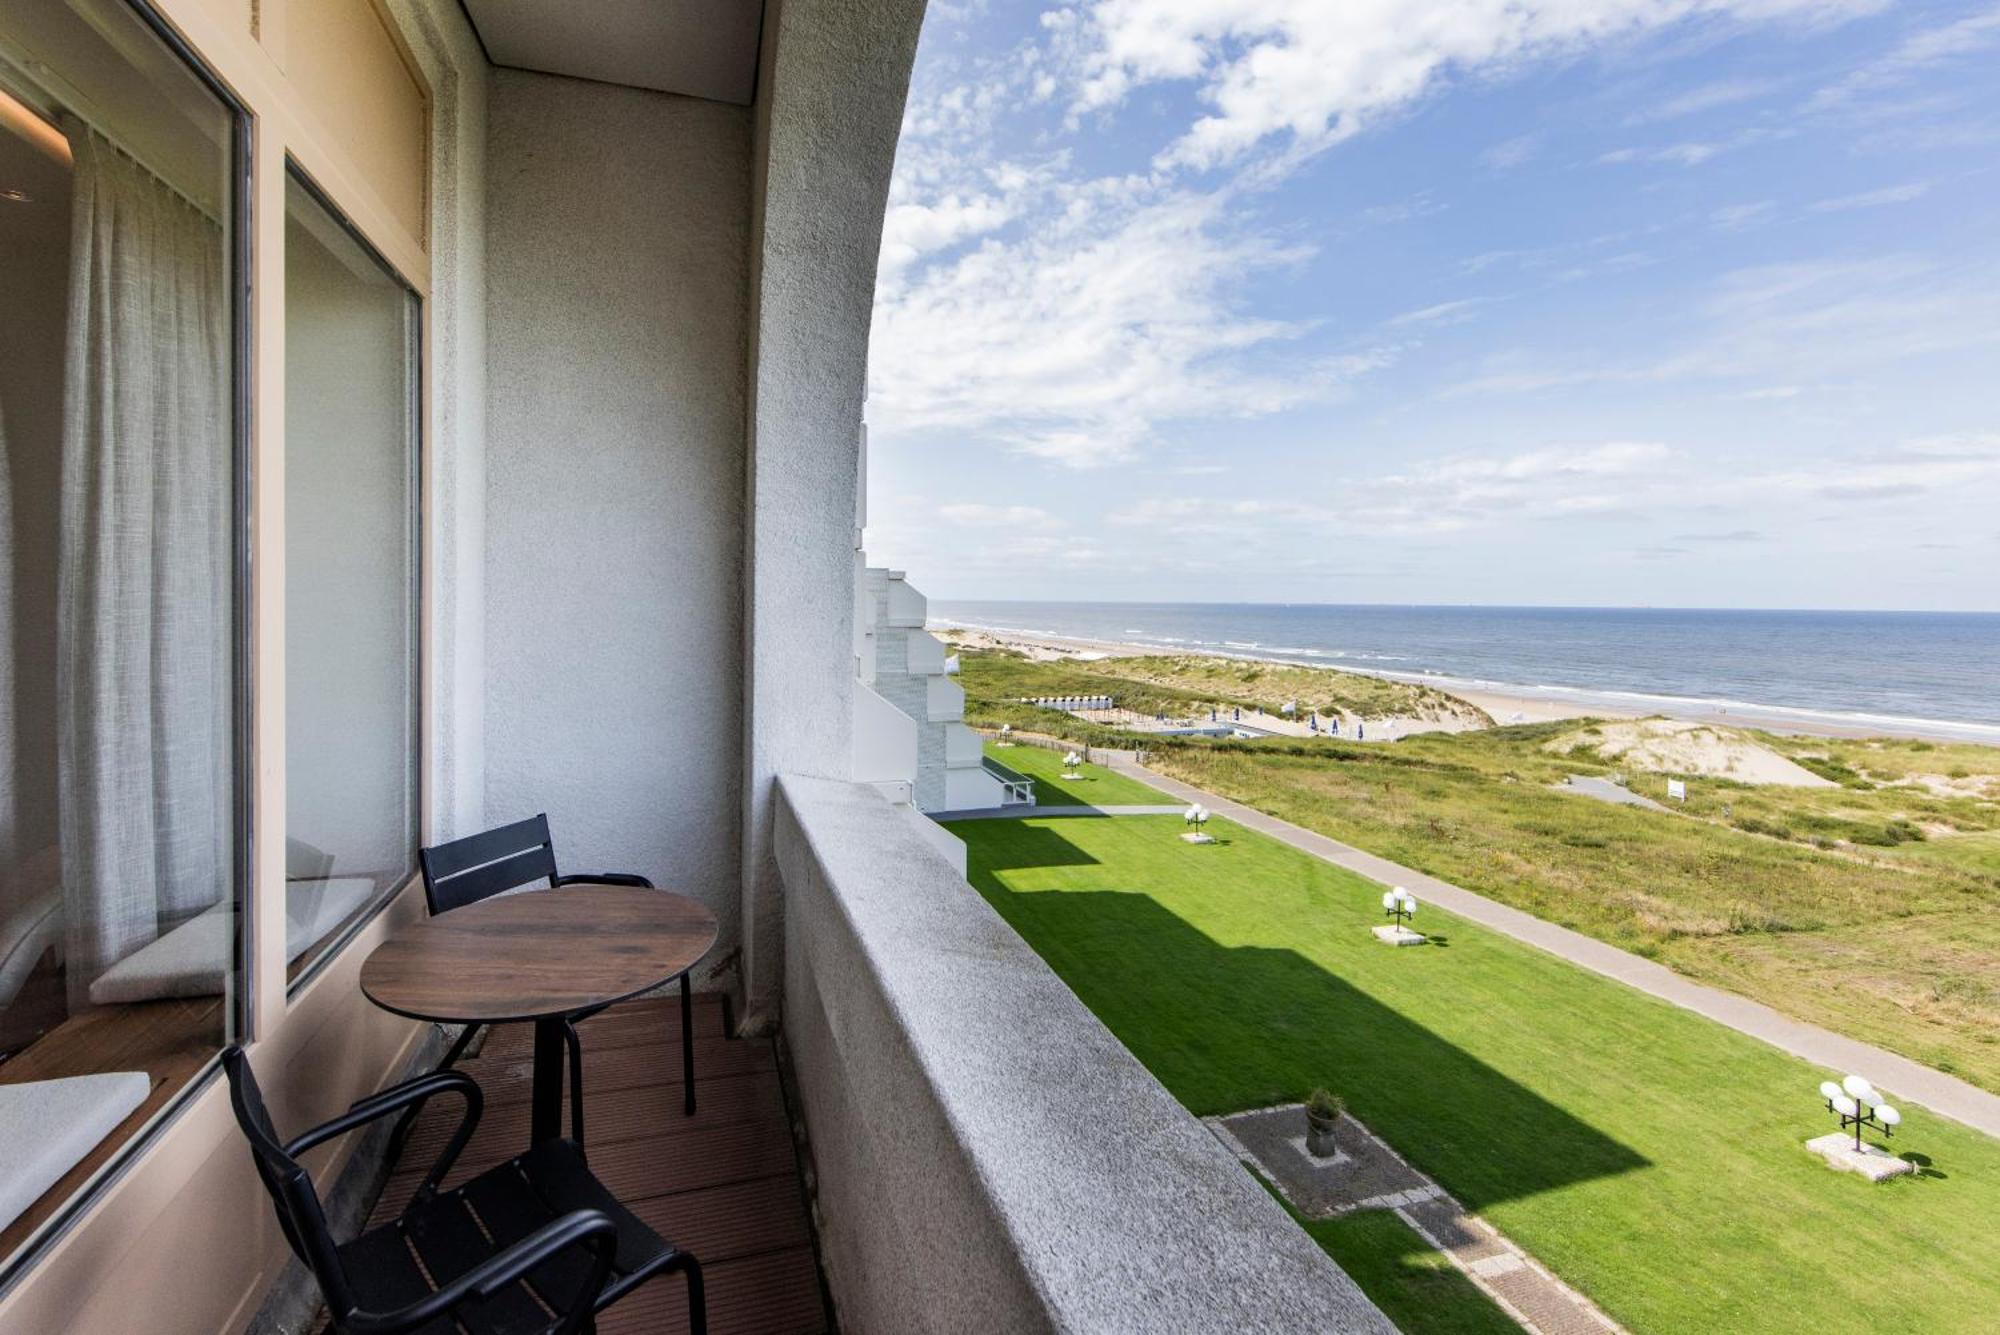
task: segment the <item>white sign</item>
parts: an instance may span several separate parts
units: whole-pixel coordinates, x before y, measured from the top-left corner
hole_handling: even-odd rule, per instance
[[[1685,802],[1686,798],[1686,789],[1684,781],[1677,779],[1669,779],[1667,783],[1667,794],[1670,800]]]

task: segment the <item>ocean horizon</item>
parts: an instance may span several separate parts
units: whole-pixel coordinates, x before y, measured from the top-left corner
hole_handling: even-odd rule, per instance
[[[1442,687],[1601,702],[1608,708],[1640,712],[1733,712],[1808,726],[1900,730],[2000,744],[2000,613],[1330,604],[1076,602],[933,599],[929,613],[934,624],[1339,668]]]

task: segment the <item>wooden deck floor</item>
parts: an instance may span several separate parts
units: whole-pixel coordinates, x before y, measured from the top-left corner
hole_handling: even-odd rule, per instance
[[[579,1026],[584,1049],[586,1142],[592,1169],[634,1213],[701,1261],[707,1285],[709,1328],[714,1335],[816,1333],[830,1329],[771,1040],[725,1038],[720,998],[695,997],[696,1115],[684,1116],[678,1001],[643,1001],[621,1005]],[[447,1186],[463,1180],[522,1150],[528,1138],[531,1027],[513,1024],[490,1031],[481,1054],[458,1065],[483,1088],[487,1101],[480,1125]],[[413,1131],[370,1221],[383,1222],[399,1213],[456,1122],[456,1101],[438,1099]],[[609,1310],[597,1326],[602,1335],[686,1331],[685,1285],[670,1276],[651,1282]]]

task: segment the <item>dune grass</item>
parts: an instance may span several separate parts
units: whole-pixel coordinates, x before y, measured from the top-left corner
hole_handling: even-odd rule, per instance
[[[1553,787],[1561,776],[1587,767],[1543,750],[1554,726],[1408,739],[1391,747],[1162,747],[1151,758],[1161,771],[1664,963],[1692,977],[1738,991],[1787,1013],[1879,1045],[1993,1089],[2000,1089],[2000,881],[1978,866],[1986,834],[1966,833],[1885,847],[1851,843],[1823,846],[1735,824],[1862,828],[1902,817],[1937,822],[1950,802],[1910,793],[1753,789],[1719,781],[1690,780],[1688,810],[1661,812],[1597,802]],[[1982,817],[1975,804],[1962,801],[1956,819],[1970,826]],[[1960,863],[1948,851],[1961,846],[1973,854]]]
[[[1170,803],[1176,800],[1161,791],[1100,765],[1087,763],[1078,766],[1079,779],[1063,779],[1063,752],[1026,744],[1001,747],[988,741],[985,754],[1006,767],[1034,780],[1037,804],[1044,806],[1077,805],[1097,806],[1118,805],[1152,805]]]
[[[1391,745],[1328,739],[1247,742],[1138,737],[1010,703],[1003,697],[1118,688],[1118,678],[1093,676],[1091,686],[1071,685],[1069,675],[1105,665],[1045,664],[1010,655],[966,654],[963,674],[969,719],[1026,708],[1030,718],[1014,721],[1100,744],[1147,747],[1154,768],[1669,965],[1678,971],[2000,1091],[2000,748],[1888,738],[1832,739],[1752,733],[1749,737],[1838,784],[1825,788],[1761,787],[1687,775],[1688,800],[1667,813],[1605,804],[1556,788],[1570,774],[1604,775],[1625,768],[1594,753],[1589,720],[1407,737]],[[1668,775],[1630,773],[1633,791],[1664,800]]]
[[[1813,1089],[1827,1073],[1713,1023],[1426,906],[1419,924],[1443,943],[1412,950],[1380,947],[1366,930],[1380,919],[1379,887],[1220,819],[1213,847],[1186,846],[1172,816],[967,822],[952,828],[967,843],[969,878],[1107,1025],[1196,1114],[1213,1114],[1294,1099],[1324,1083],[1399,1151],[1635,1332],[1768,1332],[1852,1328],[1892,1333],[1986,1330],[2000,1305],[2000,1277],[1989,1257],[1992,1222],[2000,1217],[2000,1142],[1912,1107],[1894,1147],[1925,1164],[1921,1175],[1878,1186],[1825,1169],[1800,1143],[1829,1127]],[[1351,1239],[1357,1272],[1377,1267],[1385,1243]]]

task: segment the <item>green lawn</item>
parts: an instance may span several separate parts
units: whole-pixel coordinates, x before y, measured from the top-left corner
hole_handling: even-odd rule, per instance
[[[1520,1327],[1442,1254],[1430,1247],[1391,1211],[1366,1211],[1331,1220],[1303,1222],[1306,1231],[1348,1273],[1404,1335],[1519,1335]]]
[[[1251,1170],[1292,1217],[1345,1271],[1405,1335],[1517,1335],[1520,1327],[1441,1252],[1431,1247],[1393,1212],[1369,1210],[1327,1220],[1305,1220],[1255,1169]]]
[[[963,822],[970,880],[1189,1109],[1204,1115],[1292,1100],[1324,1082],[1404,1155],[1636,1332],[1767,1332],[1836,1329],[1923,1333],[1991,1329],[2000,1283],[1989,1249],[2000,1206],[2000,1143],[1912,1107],[1894,1147],[1923,1157],[1922,1175],[1877,1187],[1825,1169],[1800,1143],[1830,1127],[1814,1088],[1828,1074],[1751,1039],[1425,906],[1417,924],[1442,940],[1429,948],[1389,950],[1365,930],[1380,920],[1379,887],[1219,819],[1210,848],[1183,845],[1174,817]],[[1385,1241],[1334,1230],[1329,1251],[1348,1244],[1358,1277],[1382,1270]]]
[[[1080,779],[1068,780],[1061,778],[1063,753],[1027,744],[1000,747],[989,741],[985,753],[997,762],[1034,780],[1037,803],[1046,806],[1083,805],[1151,805],[1174,802],[1173,798],[1145,784],[1093,763],[1079,766]]]
[[[1661,812],[1597,802],[1556,788],[1564,772],[1586,772],[1592,762],[1549,753],[1558,724],[1449,736],[1412,737],[1392,746],[1161,746],[1150,763],[1182,780],[1640,954],[1792,1014],[2000,1091],[2000,879],[1981,865],[1995,847],[1977,823],[1999,820],[1982,801],[1943,799],[1904,789],[1775,789],[1691,779],[1687,808]],[[1866,836],[1897,821],[1952,824],[1964,832],[1883,846],[1856,842],[1817,848],[1807,838]],[[1984,748],[1990,768],[2000,754]]]

